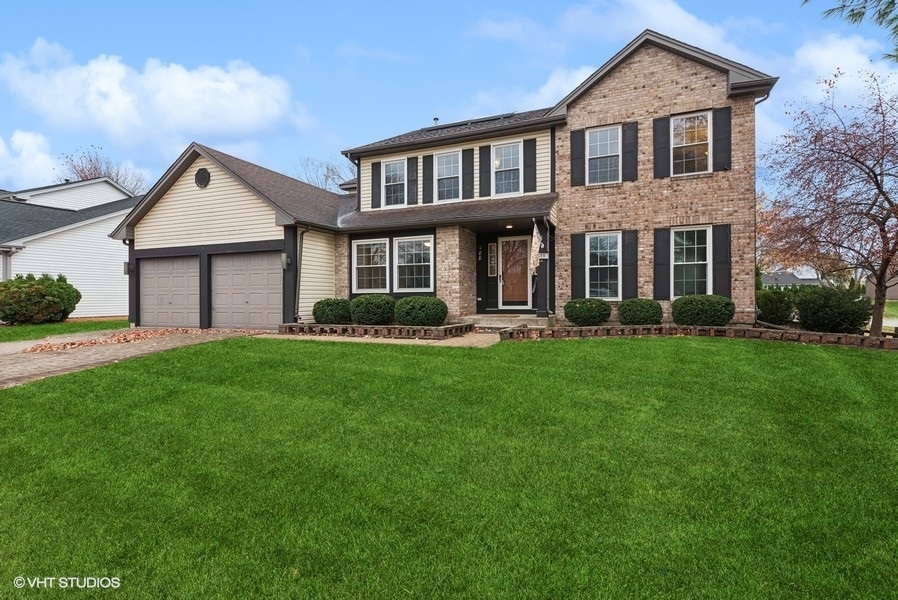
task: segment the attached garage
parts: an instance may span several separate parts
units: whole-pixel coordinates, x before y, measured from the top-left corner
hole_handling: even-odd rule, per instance
[[[148,258],[140,260],[140,325],[152,327],[198,327],[200,322],[199,299],[200,289],[199,260],[197,256],[177,257]]]
[[[211,256],[212,294],[212,328],[275,328],[282,322],[283,272],[280,252],[255,252],[217,255]]]
[[[335,234],[340,207],[355,199],[324,190],[198,144],[191,144],[110,236],[129,244],[129,320],[137,326],[220,328],[277,329],[279,325],[296,321],[300,310],[307,319],[316,300],[335,296]]]

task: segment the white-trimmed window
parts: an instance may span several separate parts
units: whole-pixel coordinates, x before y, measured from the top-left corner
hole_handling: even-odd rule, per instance
[[[687,115],[675,116],[670,119],[671,126],[672,174],[679,175],[709,172],[711,168],[710,145],[711,115],[710,111]]]
[[[587,184],[593,184],[621,182],[621,126],[614,126],[590,130],[586,131],[587,139]]]
[[[671,237],[672,243],[672,298],[690,295],[711,293],[711,230],[707,227],[700,228],[673,229]]]
[[[461,199],[461,191],[460,187],[461,179],[460,173],[461,163],[461,151],[456,151],[447,153],[435,155],[434,159],[435,163],[435,196],[438,201],[449,201]]]
[[[372,240],[357,240],[352,243],[352,255],[353,269],[352,273],[353,287],[353,292],[360,293],[389,292],[389,244],[387,239],[376,239]]]
[[[620,266],[621,248],[621,233],[616,231],[611,233],[594,233],[586,235],[586,288],[588,297],[610,300],[619,300],[621,288],[621,270]]]
[[[387,161],[383,163],[383,192],[384,206],[400,206],[406,204],[406,159],[399,159],[401,160]]]
[[[521,193],[522,167],[522,142],[517,142],[494,145],[492,150],[493,158],[493,196],[510,195],[516,195]]]
[[[418,237],[396,238],[393,240],[395,261],[394,270],[395,292],[416,292],[433,291],[434,243],[433,236],[420,236]]]

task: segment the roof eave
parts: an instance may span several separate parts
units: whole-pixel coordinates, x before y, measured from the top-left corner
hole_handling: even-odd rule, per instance
[[[729,96],[753,95],[756,97],[763,97],[769,95],[775,85],[778,81],[779,77],[769,77],[769,78],[729,83]]]
[[[432,147],[445,146],[480,139],[488,139],[521,133],[529,133],[547,128],[565,121],[565,115],[561,114],[516,124],[455,134],[437,138],[412,142],[402,142],[369,149],[362,147],[345,150],[341,154],[352,160],[373,156],[396,153],[398,151],[409,151]]]

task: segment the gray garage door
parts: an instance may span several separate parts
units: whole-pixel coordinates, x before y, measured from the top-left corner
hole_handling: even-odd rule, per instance
[[[280,252],[257,252],[253,253],[227,254],[212,256],[212,326],[224,328],[275,328],[282,323],[282,285],[283,275]]]
[[[155,327],[199,327],[199,258],[194,256],[142,259],[140,263],[140,325]]]

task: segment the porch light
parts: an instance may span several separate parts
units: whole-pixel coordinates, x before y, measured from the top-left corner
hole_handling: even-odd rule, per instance
[[[504,227],[507,229],[513,229],[514,226],[512,224],[508,224]]]

